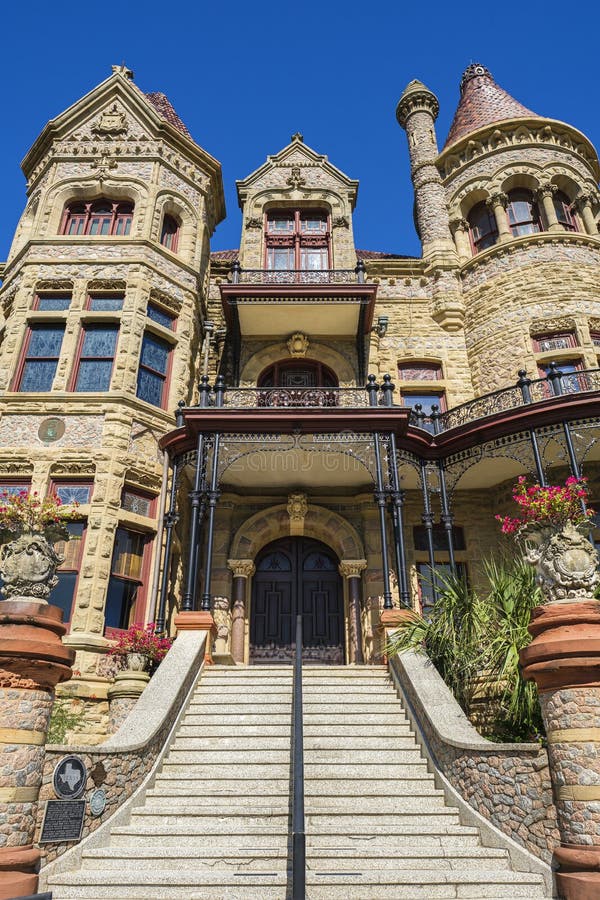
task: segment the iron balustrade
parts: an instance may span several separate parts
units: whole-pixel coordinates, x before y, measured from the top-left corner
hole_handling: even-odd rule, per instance
[[[350,284],[360,283],[360,273],[353,269],[301,270],[283,270],[243,269],[239,268],[233,270],[233,283],[237,284],[272,285],[293,285]]]
[[[296,615],[296,635],[293,677],[293,711],[292,786],[293,790],[292,805],[292,900],[305,900],[306,864],[306,850],[304,800],[304,767],[303,722],[302,671],[302,615]]]
[[[226,390],[224,403],[225,407],[238,409],[255,408],[303,408],[307,407],[340,408],[363,408],[369,405],[368,397],[364,388],[343,388],[317,387],[296,388],[280,387],[246,388],[230,388]]]
[[[517,384],[481,396],[444,412],[439,412],[437,407],[432,407],[433,415],[424,413],[421,409],[411,411],[410,424],[427,431],[446,431],[477,420],[539,402],[555,397],[596,391],[600,390],[600,368],[566,373],[561,372],[559,364],[551,363],[547,375],[537,379],[528,379],[523,371]]]

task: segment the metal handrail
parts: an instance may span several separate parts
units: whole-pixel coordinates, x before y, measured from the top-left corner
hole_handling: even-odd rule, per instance
[[[296,638],[293,677],[293,715],[292,782],[293,788],[292,815],[292,900],[305,900],[306,864],[306,852],[304,802],[304,763],[303,730],[302,673],[302,616],[298,615],[296,621]]]
[[[432,415],[411,411],[410,424],[428,431],[446,431],[464,424],[496,414],[546,400],[552,397],[577,394],[600,390],[600,368],[581,370],[571,373],[561,373],[559,364],[551,364],[549,374],[537,379],[530,379],[522,375],[516,384],[483,395],[449,410]]]

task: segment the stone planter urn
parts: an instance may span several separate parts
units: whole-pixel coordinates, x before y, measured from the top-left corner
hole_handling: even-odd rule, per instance
[[[126,671],[139,672],[146,672],[150,664],[150,659],[148,655],[140,652],[131,651],[126,654],[126,663],[127,661]]]
[[[68,536],[65,529],[58,527],[42,531],[23,531],[11,539],[6,540],[10,533],[3,532],[4,541],[0,549],[0,575],[3,581],[2,592],[5,600],[18,601],[32,601],[38,603],[47,603],[49,595],[58,582],[55,569],[64,561],[64,557],[57,553],[53,545],[57,540],[63,540]]]
[[[536,568],[537,580],[543,592],[546,602],[556,602],[567,603],[590,600],[600,580],[598,569],[598,554],[588,538],[590,525],[587,521],[577,525],[569,522],[563,525],[553,525],[529,524],[521,529],[518,538],[524,550],[525,559]]]

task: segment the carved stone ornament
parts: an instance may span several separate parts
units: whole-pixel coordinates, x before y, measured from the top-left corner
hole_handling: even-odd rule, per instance
[[[245,227],[247,229],[262,229],[262,222],[261,218],[257,217],[251,217],[246,220]]]
[[[288,351],[292,357],[305,357],[310,346],[308,337],[304,333],[296,332],[290,336],[287,342]]]
[[[111,170],[117,168],[117,162],[113,159],[111,159],[109,153],[105,150],[100,154],[100,158],[96,160],[92,163],[92,167],[99,181],[101,182],[109,175]]]
[[[307,495],[303,493],[294,493],[289,495],[288,499],[287,510],[290,520],[290,536],[303,536],[304,532],[304,521],[308,511],[308,504]]]
[[[349,220],[347,216],[339,216],[334,218],[332,223],[332,227],[337,228],[349,228]]]
[[[24,532],[15,539],[3,544],[0,550],[0,575],[3,581],[2,592],[5,599],[46,603],[49,595],[58,582],[56,575],[56,569],[65,559],[54,550],[53,541],[63,539],[67,536],[65,530],[58,527],[55,533]]]
[[[598,569],[598,553],[588,539],[589,524],[585,522],[579,526],[569,523],[563,526],[550,526],[528,525],[519,533],[519,540],[524,547],[525,559],[536,568],[538,583],[542,589],[546,602],[551,603],[584,602],[593,599],[594,591],[600,580]]]
[[[103,112],[98,120],[92,127],[92,132],[98,134],[121,134],[127,132],[128,124],[124,112],[118,110],[117,106],[115,103],[110,109]]]
[[[306,179],[301,175],[301,171],[299,166],[293,166],[291,171],[291,175],[286,179],[286,183],[294,189],[298,189],[306,184]]]

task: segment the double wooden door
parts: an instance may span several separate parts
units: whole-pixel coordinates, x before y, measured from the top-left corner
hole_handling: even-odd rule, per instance
[[[337,557],[326,545],[313,539],[289,537],[275,541],[263,548],[256,560],[251,611],[250,640],[251,657],[254,662],[288,662],[292,659],[295,640],[296,616],[301,613],[303,628],[303,656],[305,661],[340,663],[344,662],[343,592]]]

